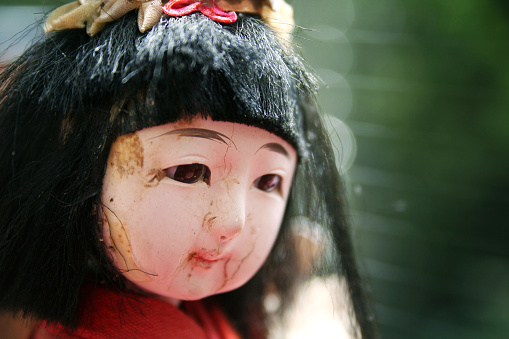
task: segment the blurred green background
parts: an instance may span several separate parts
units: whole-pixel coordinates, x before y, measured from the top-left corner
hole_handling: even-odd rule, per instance
[[[346,122],[355,135],[357,150],[355,161],[346,174],[350,194],[351,212],[362,270],[368,280],[378,319],[382,338],[507,338],[509,331],[509,197],[509,63],[509,2],[505,0],[288,0],[294,5],[297,24],[305,28],[298,29],[295,38],[300,50],[325,83],[320,93],[320,101],[324,111]],[[30,40],[21,33],[11,38],[46,10],[66,1],[16,1],[16,5],[35,4],[33,8],[9,8],[13,1],[0,1],[0,51],[19,40],[15,47],[3,54],[3,61],[10,58]],[[354,150],[355,143],[343,141],[338,147],[340,153]]]
[[[298,24],[317,30],[301,32],[303,53],[329,86],[320,92],[324,111],[345,120],[355,134],[357,145],[357,160],[347,173],[356,238],[365,273],[369,278],[382,338],[509,338],[509,153],[509,2],[505,0],[335,0],[326,2],[297,1],[296,12]]]

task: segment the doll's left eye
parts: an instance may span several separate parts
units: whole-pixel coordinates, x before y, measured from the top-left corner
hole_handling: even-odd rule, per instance
[[[195,163],[189,164],[174,166],[166,169],[166,176],[173,180],[187,184],[193,184],[199,182],[205,182],[206,184],[210,184],[210,179],[211,173],[208,167],[202,164]]]
[[[254,186],[258,189],[265,192],[271,192],[275,190],[280,192],[281,188],[281,183],[282,179],[281,176],[274,174],[267,174],[269,175],[265,175],[258,178],[254,181]]]

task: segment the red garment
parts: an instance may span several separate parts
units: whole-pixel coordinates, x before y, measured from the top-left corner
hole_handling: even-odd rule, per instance
[[[219,308],[215,306],[210,306],[202,301],[184,302],[184,308],[188,315],[176,307],[165,302],[149,297],[126,293],[122,294],[103,288],[97,288],[92,303],[90,298],[85,309],[81,314],[79,327],[71,331],[65,329],[60,325],[48,324],[42,321],[35,327],[29,339],[78,338],[96,339],[155,338],[202,339],[236,339],[240,338]]]

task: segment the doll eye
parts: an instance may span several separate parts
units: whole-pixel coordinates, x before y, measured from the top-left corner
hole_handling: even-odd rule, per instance
[[[173,180],[187,184],[191,184],[196,183],[201,181],[207,183],[205,184],[210,184],[210,178],[211,174],[209,168],[203,164],[193,163],[195,164],[190,164],[174,166],[166,169],[166,176]]]
[[[271,192],[275,190],[280,191],[282,178],[278,175],[274,174],[269,174],[261,176],[254,181],[254,186],[258,189],[265,192]]]

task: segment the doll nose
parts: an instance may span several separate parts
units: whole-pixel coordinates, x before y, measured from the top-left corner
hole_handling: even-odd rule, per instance
[[[238,236],[243,229],[245,224],[245,197],[239,189],[236,193],[230,192],[224,192],[224,199],[216,199],[214,202],[216,205],[214,209],[213,217],[209,219],[209,223],[208,226],[211,233],[221,242],[227,242]]]
[[[229,220],[222,222],[213,223],[211,226],[211,232],[218,238],[220,242],[227,242],[239,235],[243,228],[244,222],[243,218],[239,215],[235,216],[232,216]]]

